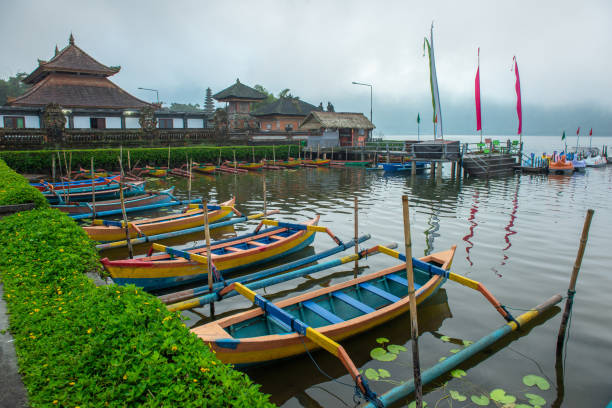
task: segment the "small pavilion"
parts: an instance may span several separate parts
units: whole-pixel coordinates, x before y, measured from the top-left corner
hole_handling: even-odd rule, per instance
[[[329,112],[313,111],[308,114],[298,129],[311,131],[308,141],[308,146],[316,147],[349,146],[363,146],[368,139],[371,131],[374,129],[374,125],[362,113],[340,112]]]
[[[236,83],[214,95],[213,98],[218,101],[227,103],[228,128],[233,130],[242,129],[251,129],[259,127],[256,118],[251,115],[251,103],[263,100],[267,97],[264,93],[260,92],[255,89],[243,84],[237,78]]]

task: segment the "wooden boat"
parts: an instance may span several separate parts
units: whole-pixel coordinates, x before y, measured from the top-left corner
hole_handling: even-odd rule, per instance
[[[385,172],[390,173],[412,171],[412,163],[415,163],[416,167],[416,173],[422,173],[426,168],[427,162],[422,162],[418,161],[416,162],[409,161],[402,163],[382,163],[382,166]]]
[[[207,174],[212,174],[216,171],[216,166],[211,164],[205,164],[193,163],[192,170],[196,172]]]
[[[345,167],[366,167],[372,164],[372,160],[359,161],[337,160],[332,160],[331,163],[332,166]]]
[[[79,171],[72,173],[76,176],[72,178],[74,179],[81,178],[87,179],[91,179],[91,171],[86,169],[80,168],[79,167]],[[109,176],[109,174],[106,170],[102,169],[98,169],[94,171],[94,178],[104,178]]]
[[[141,235],[149,236],[192,228],[204,225],[204,219],[205,217],[203,209],[188,210],[184,213],[175,214],[162,217],[142,219],[136,221],[130,222],[130,237],[135,238]],[[112,222],[105,225],[100,225],[84,226],[83,228],[91,239],[100,242],[105,242],[116,241],[126,239],[125,228],[115,224],[122,222]],[[232,207],[235,205],[235,197],[217,206],[210,206],[208,215],[209,223],[217,222],[227,217],[231,217],[233,213]]]
[[[566,160],[565,154],[558,156],[556,161],[551,161],[548,168],[550,173],[554,174],[567,175],[571,175],[574,171],[574,167],[572,163]]]
[[[235,163],[232,161],[226,161],[223,166],[230,167],[237,167],[237,168],[246,170],[251,171],[258,171],[262,169],[264,165],[264,163],[260,163],[252,162],[251,163],[245,162],[239,162]]]
[[[212,247],[213,261],[217,270],[225,274],[247,267],[277,259],[302,249],[312,243],[314,239],[314,232],[301,229],[274,227],[254,233],[213,243]],[[150,290],[165,288],[202,280],[207,278],[207,265],[182,258],[173,258],[168,253],[137,258],[111,261],[107,257],[100,261],[115,283],[122,285],[131,284]],[[206,246],[201,246],[187,251],[189,254],[206,255]],[[309,225],[316,225],[319,220],[319,216],[304,224]]]
[[[373,328],[409,311],[409,303],[405,264],[401,264],[384,270],[291,298],[280,301],[276,305],[332,340],[339,341]],[[252,309],[195,328],[191,330],[211,348],[222,362],[238,365],[252,365],[295,356],[317,347],[313,342],[279,325],[276,320],[263,313],[262,309]],[[436,292],[447,279],[437,274],[430,275],[427,271],[427,264],[434,265],[446,270],[450,268],[455,250],[455,245],[449,250],[432,254],[414,261],[416,299],[418,304],[424,301]]]
[[[74,202],[88,201],[92,201],[92,195],[95,194],[96,200],[106,200],[119,197],[120,191],[119,185],[115,184],[107,184],[109,185],[94,186],[95,190],[92,194],[91,187],[87,188],[79,188],[74,191],[71,187],[70,192],[66,189],[61,192],[51,191],[43,192],[43,194],[51,204],[62,204]],[[124,190],[124,197],[130,197],[139,194],[144,193],[145,182],[143,181],[126,184],[120,188]]]
[[[331,160],[329,159],[314,159],[310,160],[308,159],[305,159],[301,160],[302,164],[309,164],[317,166],[329,166],[331,162]]]
[[[38,183],[29,183],[40,191],[55,190],[59,191],[60,190],[67,189],[70,185],[70,189],[77,188],[88,188],[91,190],[92,180],[80,180],[76,181],[64,182],[49,183],[43,180]],[[93,181],[94,186],[100,186],[119,182],[120,176],[118,175],[116,176],[108,177],[104,177],[98,178]]]
[[[166,177],[168,173],[168,170],[164,168],[146,166],[145,168],[145,172],[141,173],[142,174],[146,174],[155,177]]]
[[[281,161],[274,161],[276,162],[271,161],[266,164],[270,164],[274,166],[279,166],[287,168],[295,168],[301,165],[301,160],[297,160],[291,159],[293,160]]]
[[[148,192],[127,198],[124,201],[125,208],[133,208],[169,202],[175,199],[172,195],[174,188],[173,186],[169,189],[158,192]],[[77,203],[72,203],[55,205],[51,206],[71,215],[92,213],[93,207],[93,202],[79,202]],[[121,208],[120,201],[119,199],[108,200],[96,201],[96,212],[98,213],[111,210],[116,210]]]

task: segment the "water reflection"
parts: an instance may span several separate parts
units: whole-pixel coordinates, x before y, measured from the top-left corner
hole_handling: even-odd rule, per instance
[[[476,188],[472,197],[472,204],[470,210],[470,216],[468,217],[468,221],[470,224],[469,233],[461,239],[467,243],[465,250],[466,250],[466,259],[469,263],[473,267],[473,263],[470,257],[470,251],[474,245],[471,240],[474,236],[474,230],[478,224],[475,220],[478,209],[480,194],[479,190],[480,189]]]

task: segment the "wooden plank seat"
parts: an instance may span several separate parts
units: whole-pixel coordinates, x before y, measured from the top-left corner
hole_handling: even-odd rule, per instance
[[[375,286],[369,283],[366,282],[364,283],[359,284],[359,287],[377,295],[393,303],[397,302],[397,301],[401,300],[400,298]]]
[[[371,313],[375,311],[375,309],[364,303],[340,291],[332,292],[332,296],[341,301],[347,304],[364,313],[364,314]]]
[[[397,274],[390,274],[386,276],[386,279],[397,283],[402,285],[408,288],[408,284],[407,279],[401,277],[396,275]],[[416,291],[418,289],[422,286],[415,282],[414,285]]]
[[[314,302],[309,300],[301,303],[306,308],[333,324],[343,322],[344,320]]]

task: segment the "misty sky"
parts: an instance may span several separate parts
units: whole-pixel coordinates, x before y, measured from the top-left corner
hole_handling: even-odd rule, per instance
[[[207,86],[217,93],[238,79],[249,85],[261,84],[276,94],[285,87],[311,104],[332,102],[338,111],[358,111],[370,116],[369,88],[350,84],[352,80],[374,84],[374,121],[378,130],[389,134],[416,132],[415,115],[420,111],[425,132],[429,127],[432,113],[427,60],[423,55],[423,40],[433,20],[437,70],[445,130],[474,133],[474,78],[477,62],[477,47],[481,48],[481,83],[484,128],[494,132],[516,133],[514,74],[511,70],[513,54],[518,58],[523,97],[525,133],[541,128],[554,134],[560,127],[589,126],[603,130],[598,133],[612,135],[612,76],[609,72],[612,61],[612,2],[608,1],[355,1],[112,1],[3,1],[0,16],[0,35],[3,40],[0,76],[5,78],[20,71],[32,72],[38,59],[51,59],[55,45],[64,48],[72,31],[77,45],[106,65],[122,65],[122,70],[111,80],[135,96],[152,101],[156,94],[136,89],[140,87],[158,88],[162,102],[202,103]]]

